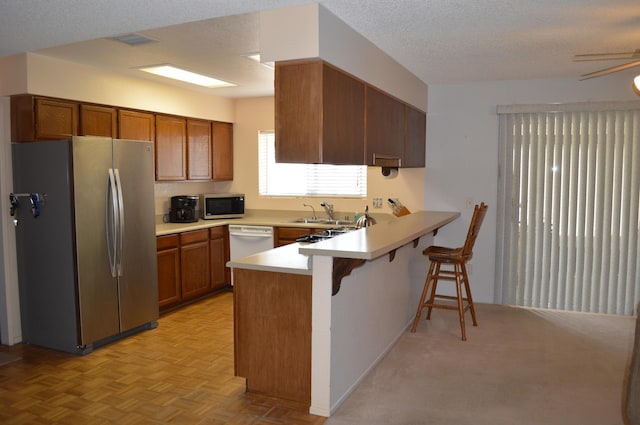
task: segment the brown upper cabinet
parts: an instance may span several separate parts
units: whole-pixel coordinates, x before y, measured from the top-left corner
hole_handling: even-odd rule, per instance
[[[155,141],[155,118],[153,113],[120,109],[118,112],[118,138],[123,139],[136,140]]]
[[[77,135],[78,123],[78,102],[47,98],[30,95],[16,95],[11,97],[11,141],[30,141],[64,139]]]
[[[214,121],[212,124],[213,129],[212,148],[212,159],[213,163],[212,170],[212,179],[215,181],[233,180],[233,123],[220,122]]]
[[[366,159],[367,165],[376,165],[376,158],[395,158],[401,161],[404,153],[405,115],[405,105],[396,99],[373,87],[367,86],[366,95]]]
[[[212,180],[211,163],[212,159],[211,136],[211,121],[201,120],[187,119],[187,141],[188,153],[187,157],[188,165],[188,180]]]
[[[80,128],[79,135],[86,136],[100,136],[113,138],[117,137],[117,113],[115,108],[95,105],[80,104]]]
[[[281,162],[374,165],[374,157],[388,159],[402,167],[424,167],[424,157],[426,138],[426,117],[425,113],[347,73],[321,60],[301,60],[276,63],[275,81],[276,161]]]
[[[365,84],[354,77],[322,61],[290,61],[277,63],[275,74],[276,162],[350,164],[364,164],[364,108]]]
[[[425,167],[426,143],[426,114],[422,111],[407,105],[405,112],[406,124],[404,150],[403,167]]]
[[[156,181],[181,181],[185,180],[220,181],[233,179],[233,125],[229,123],[156,115]]]
[[[111,106],[92,104],[25,94],[11,96],[11,140],[16,142],[61,139],[67,139],[75,135],[111,137],[120,139],[154,141],[156,160],[156,181],[182,181],[186,180],[215,181],[233,180],[233,124],[231,123],[158,114],[152,112],[124,109]]]
[[[186,179],[186,166],[187,126],[186,119],[180,117],[161,115],[156,115],[156,160],[155,164],[157,181],[177,181]]]

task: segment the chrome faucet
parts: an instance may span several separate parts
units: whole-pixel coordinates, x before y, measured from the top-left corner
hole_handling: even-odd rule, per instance
[[[315,210],[313,206],[309,204],[306,203],[302,204],[306,207],[310,207],[312,210],[313,211],[312,220],[316,220],[317,218]]]
[[[325,210],[329,219],[334,220],[333,213],[334,213],[333,208],[333,204],[328,204],[327,202],[323,201],[320,204]]]

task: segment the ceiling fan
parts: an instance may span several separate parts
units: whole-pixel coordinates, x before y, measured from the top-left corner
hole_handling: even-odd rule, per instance
[[[598,61],[623,60],[629,61],[629,62],[581,75],[580,80],[584,80],[602,76],[639,66],[640,66],[640,49],[636,49],[635,51],[631,52],[603,53],[596,53],[578,54],[574,56],[574,62]]]

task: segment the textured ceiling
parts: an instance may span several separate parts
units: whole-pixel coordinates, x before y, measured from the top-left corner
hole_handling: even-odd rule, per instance
[[[321,4],[428,84],[572,77],[622,62],[598,62],[574,63],[571,58],[577,53],[632,51],[640,48],[640,0],[320,0]],[[30,51],[125,72],[135,63],[142,66],[141,60],[174,63],[239,83],[240,88],[219,93],[230,96],[245,96],[265,93],[272,89],[272,71],[237,56],[258,49],[256,17],[250,13],[266,9],[286,7],[309,3],[303,0],[44,0],[0,0],[0,57]],[[134,53],[102,38],[136,31],[162,41]],[[248,14],[212,21],[208,19],[238,14]],[[640,68],[624,71],[630,75],[639,74]]]

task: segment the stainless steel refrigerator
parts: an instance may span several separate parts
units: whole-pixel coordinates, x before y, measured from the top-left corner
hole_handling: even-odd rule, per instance
[[[15,210],[22,336],[24,342],[76,354],[87,354],[96,347],[132,333],[157,326],[158,302],[154,204],[154,150],[152,142],[93,137],[75,137],[71,140],[12,143],[14,190],[18,204]],[[37,194],[36,203],[24,194]]]

